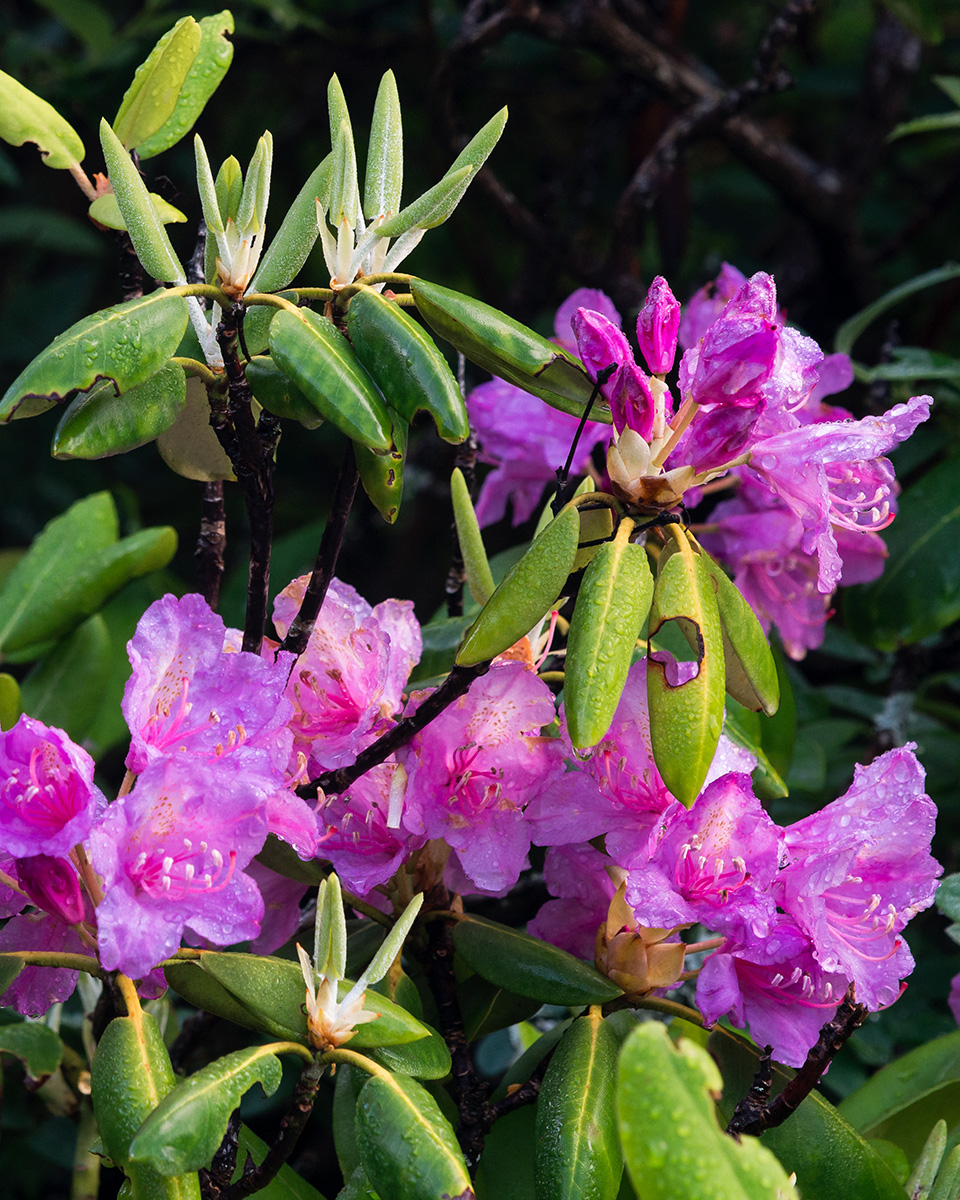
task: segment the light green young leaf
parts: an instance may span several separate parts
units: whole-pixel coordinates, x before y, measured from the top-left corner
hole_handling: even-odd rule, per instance
[[[377,983],[386,973],[396,958],[411,927],[422,905],[423,893],[417,893],[410,902],[387,936],[363,973],[363,977],[371,984]]]
[[[102,226],[121,231],[126,230],[126,224],[114,193],[105,193],[92,201],[88,210],[88,215]],[[148,195],[161,224],[178,223],[185,223],[188,218],[183,212],[171,205],[157,193],[149,192]]]
[[[382,237],[395,238],[414,228],[423,229],[433,228],[447,220],[461,199],[474,172],[474,168],[468,164],[452,174],[446,175],[435,185],[395,216],[383,222],[378,228],[378,234]]]
[[[272,166],[273,140],[272,135],[268,129],[260,138],[247,170],[236,220],[239,230],[255,233],[262,229],[268,207]]]
[[[29,141],[37,145],[46,166],[56,169],[70,169],[79,167],[85,153],[82,141],[71,125],[47,102],[29,90],[8,74],[0,71],[0,138],[17,147]]]
[[[347,937],[341,890],[338,877],[332,872],[319,886],[318,892],[315,925],[314,954],[313,962],[316,974],[339,980],[344,977],[346,969]]]
[[[137,70],[133,81],[125,94],[113,124],[114,132],[128,151],[134,149],[157,132],[173,114],[188,72],[195,58],[201,42],[201,29],[192,16],[182,18],[161,38],[145,61]]]
[[[476,515],[463,474],[459,468],[455,468],[451,477],[451,495],[458,540],[467,583],[473,597],[481,605],[486,604],[495,589],[494,583]]]
[[[223,223],[232,218],[236,223],[243,191],[243,173],[238,161],[232,154],[222,164],[216,177],[215,186],[219,209]]]
[[[331,169],[333,156],[329,153],[307,179],[284,218],[276,234],[272,239],[250,284],[248,292],[275,292],[285,287],[294,280],[309,256],[318,235],[316,203],[319,198],[324,205],[328,202]]]
[[[355,228],[361,209],[357,174],[355,145],[349,111],[339,78],[334,74],[329,82],[327,94],[331,145],[335,157],[331,180],[330,203],[331,222],[336,225],[345,216],[351,228]],[[338,144],[342,138],[344,145],[339,151]]]
[[[834,342],[834,351],[850,354],[856,341],[869,325],[887,310],[915,293],[960,276],[960,264],[949,262],[940,267],[917,276],[892,289],[844,322],[837,331]]]
[[[468,143],[457,157],[446,173],[447,177],[454,174],[467,165],[472,166],[475,171],[480,169],[498,142],[508,118],[508,109],[504,105],[478,132]]]
[[[947,1139],[947,1122],[941,1118],[932,1127],[922,1150],[915,1163],[905,1186],[906,1193],[911,1200],[928,1200],[931,1191],[944,1155]]]
[[[194,140],[197,180],[203,215],[209,232],[224,233],[224,221],[219,208],[216,186],[205,147],[199,134],[196,134]]]
[[[105,119],[100,122],[101,142],[111,182],[128,231],[144,269],[157,281],[181,284],[186,282],[184,269],[177,257],[149,196],[146,186],[116,134]]]
[[[364,214],[370,220],[384,214],[394,214],[399,211],[403,176],[403,149],[402,116],[394,73],[389,69],[383,76],[377,93],[368,146],[364,196]]]
[[[227,9],[217,14],[202,18],[199,23],[201,38],[199,48],[180,90],[176,107],[167,121],[151,136],[136,146],[141,161],[152,157],[171,147],[189,132],[223,78],[232,61],[234,48],[224,35],[234,31],[234,18]]]

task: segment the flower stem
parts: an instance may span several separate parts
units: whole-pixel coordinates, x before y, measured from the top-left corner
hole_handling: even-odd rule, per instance
[[[673,431],[669,439],[660,449],[651,462],[651,468],[659,468],[675,447],[699,410],[699,406],[688,396],[682,404],[671,425]]]

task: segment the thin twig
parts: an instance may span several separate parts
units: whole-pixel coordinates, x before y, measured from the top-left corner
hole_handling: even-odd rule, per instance
[[[448,617],[463,616],[464,588],[466,576],[464,563],[455,521],[452,524],[452,538],[453,544],[450,567],[445,583],[445,591]],[[458,446],[454,467],[461,469],[471,501],[475,497],[476,476],[477,438],[472,426],[466,440]],[[462,352],[458,352],[458,385],[462,396],[466,398],[466,360]]]

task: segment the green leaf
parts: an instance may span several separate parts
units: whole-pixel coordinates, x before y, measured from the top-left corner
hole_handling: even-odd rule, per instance
[[[407,1075],[386,1075],[371,1076],[361,1091],[356,1110],[357,1145],[363,1169],[382,1200],[437,1200],[442,1196],[464,1200],[472,1200],[474,1194],[463,1156],[452,1129],[431,1094]]]
[[[234,18],[227,9],[217,14],[201,18],[199,24],[201,38],[198,49],[180,88],[178,99],[171,115],[154,133],[136,145],[139,158],[145,160],[158,154],[174,145],[186,135],[193,126],[222,80],[232,61],[234,49],[232,43],[223,35],[234,31]]]
[[[430,336],[397,304],[369,288],[360,291],[352,297],[347,314],[347,329],[357,357],[392,407],[410,423],[420,411],[431,414],[440,437],[451,443],[462,443],[469,434],[469,421],[460,388],[447,363]]]
[[[118,231],[126,231],[126,226],[115,193],[107,193],[96,198],[89,206],[88,215],[99,224]],[[187,216],[178,209],[171,205],[156,193],[150,191],[148,195],[159,219],[163,224],[187,222]]]
[[[173,114],[184,82],[200,46],[202,32],[193,17],[188,16],[180,19],[159,41],[141,66],[137,68],[134,79],[124,96],[113,123],[113,129],[126,150],[133,150],[157,132]]]
[[[743,1200],[784,1200],[795,1193],[782,1165],[756,1138],[742,1137],[738,1142],[724,1134],[718,1122],[712,1096],[720,1092],[720,1075],[708,1052],[685,1037],[674,1048],[664,1025],[651,1021],[637,1026],[624,1043],[619,1062],[617,1102],[621,1142],[631,1181],[642,1200]],[[872,1193],[848,1191],[864,1200]],[[804,1200],[814,1200],[803,1191]]]
[[[702,563],[715,588],[719,615],[722,628],[726,691],[743,707],[772,716],[779,707],[780,693],[777,667],[767,639],[756,615],[736,585],[706,552],[700,550]]]
[[[377,454],[358,443],[354,443],[354,452],[360,481],[368,497],[388,524],[396,522],[402,500],[405,462],[409,429],[408,422],[391,408],[388,408],[392,424],[393,449],[385,454]]]
[[[618,1037],[595,1009],[574,1022],[563,1037],[548,1066],[537,1103],[535,1164],[538,1200],[616,1200],[624,1167],[618,1137],[616,1106],[616,1069],[619,1046]]]
[[[834,351],[850,354],[855,342],[870,324],[890,308],[912,295],[925,289],[953,279],[960,275],[960,264],[948,263],[943,266],[922,274],[894,288],[847,320],[837,331],[834,341]]]
[[[451,1056],[446,1043],[438,1031],[428,1024],[424,1024],[430,1036],[402,1045],[377,1047],[369,1051],[372,1058],[393,1072],[403,1073],[415,1078],[433,1080],[444,1079],[451,1071]]]
[[[880,1069],[840,1104],[838,1112],[865,1137],[887,1139],[900,1146],[912,1162],[919,1155],[933,1122],[942,1117],[947,1120],[951,1145],[956,1141],[960,1124],[960,1032],[956,1031],[919,1046]]]
[[[893,141],[905,136],[921,133],[936,132],[960,128],[960,112],[951,111],[942,113],[932,114],[897,124],[887,137],[887,141]]]
[[[282,1072],[280,1060],[266,1047],[258,1046],[227,1054],[192,1075],[167,1094],[144,1122],[130,1143],[129,1156],[132,1161],[145,1163],[164,1175],[178,1175],[208,1166],[221,1143],[233,1110],[239,1106],[242,1096],[256,1083],[260,1083],[266,1096],[272,1095],[280,1083]]]
[[[167,1180],[148,1165],[130,1161],[130,1147],[134,1137],[148,1116],[174,1087],[175,1079],[161,1031],[156,1021],[149,1013],[138,1011],[135,1016],[119,1017],[109,1023],[98,1044],[91,1068],[91,1094],[101,1142],[108,1157],[125,1171],[132,1185],[132,1195],[157,1200],[201,1200],[197,1175],[185,1175]]]
[[[259,1200],[324,1200],[323,1196],[285,1162],[274,1178],[255,1193]],[[256,1165],[260,1165],[268,1152],[269,1146],[243,1123],[239,1130],[237,1164],[232,1181],[234,1184],[241,1178],[248,1153]]]
[[[535,1145],[536,1105],[525,1105],[498,1118],[484,1140],[483,1149],[475,1174],[475,1183],[478,1200],[538,1200],[534,1175],[534,1158],[530,1148]]]
[[[885,651],[916,642],[949,626],[960,616],[960,504],[956,484],[960,458],[950,458],[932,469],[899,497],[897,518],[885,535],[889,556],[883,575],[873,583],[846,589],[844,604],[845,624],[860,640]]]
[[[182,410],[168,429],[158,435],[156,441],[159,454],[169,468],[183,477],[204,482],[219,480],[231,481],[235,479],[231,463],[210,424],[210,408],[205,387],[199,378],[188,377],[185,384],[185,403]]]
[[[420,314],[432,329],[478,366],[542,399],[554,408],[578,416],[582,415],[593,391],[593,384],[579,360],[537,333],[488,305],[434,283],[414,278],[409,284]],[[591,419],[608,423],[612,420],[608,406],[601,398],[591,409]]]
[[[0,997],[16,979],[25,966],[25,960],[8,954],[2,954],[0,958]]]
[[[60,1064],[63,1054],[63,1044],[57,1033],[47,1025],[39,1022],[18,1022],[0,1026],[0,1053],[10,1054],[23,1061],[28,1076],[33,1080],[40,1080],[53,1074]],[[4,986],[0,982],[0,991]]]
[[[649,612],[654,586],[645,547],[628,542],[634,522],[623,521],[614,540],[600,547],[587,567],[581,583],[569,632],[564,680],[564,707],[571,743],[576,750],[594,746],[607,734],[621,696],[639,634]]]
[[[222,1011],[217,1005],[223,994],[216,989],[206,987],[193,972],[183,971],[187,963],[165,968],[169,982],[186,999],[248,1028],[269,1032],[277,1037],[307,1044],[307,1022],[304,1010],[305,987],[299,964],[285,959],[247,954],[205,951],[196,962],[230,997]],[[378,1019],[360,1026],[349,1043],[352,1050],[412,1042],[430,1035],[429,1029],[404,1009],[378,993],[368,992],[368,1008],[381,1013]],[[348,978],[338,984],[338,998],[342,1000],[353,985]]]
[[[9,731],[16,723],[23,710],[19,684],[13,675],[4,672],[0,674],[0,730]],[[0,986],[0,993],[4,988]]]
[[[264,225],[268,206],[272,169],[273,143],[272,135],[268,129],[259,139],[246,173],[236,219],[238,228],[247,234],[259,232]]]
[[[354,354],[350,344],[331,321],[303,308],[295,313],[285,309],[277,312],[270,325],[270,350],[276,362],[321,414],[353,440],[381,453],[391,450],[391,420],[384,400]]]
[[[757,766],[752,773],[753,786],[758,797],[763,801],[788,796],[788,789],[782,777],[773,766],[762,746],[763,727],[761,723],[764,719],[757,714],[744,708],[732,699],[728,699],[725,708],[723,732],[736,745],[745,749],[757,759]]]
[[[906,1182],[905,1189],[911,1200],[928,1200],[931,1191],[942,1161],[946,1147],[947,1129],[946,1122],[941,1118],[934,1124]]]
[[[722,728],[724,705],[724,670],[722,630],[713,583],[702,561],[681,532],[673,544],[679,548],[671,554],[669,545],[661,554],[649,621],[649,636],[652,640],[667,622],[675,622],[697,654],[698,674],[682,683],[669,682],[670,665],[647,655],[647,690],[652,748],[656,764],[668,789],[689,808],[698,795],[715,754]]]
[[[358,182],[355,146],[350,117],[344,94],[337,76],[333,74],[329,83],[327,92],[331,147],[333,158],[330,177],[329,209],[331,224],[336,227],[345,218],[352,230],[356,227],[361,209]]]
[[[335,1078],[332,1118],[332,1131],[338,1163],[345,1180],[361,1165],[356,1144],[356,1126],[355,1121],[356,1105],[360,1092],[369,1077],[362,1071],[345,1063],[338,1066]]]
[[[960,872],[941,877],[935,896],[935,902],[937,909],[952,921],[960,921]]]
[[[51,448],[52,456],[59,459],[97,459],[128,452],[148,443],[170,428],[186,404],[186,379],[181,367],[171,361],[149,379],[118,396],[111,382],[105,379],[78,397],[67,407],[55,431]]]
[[[960,1195],[960,1146],[955,1146],[939,1169],[934,1186],[929,1196],[929,1200],[957,1200]]]
[[[457,922],[452,933],[456,951],[470,967],[485,979],[515,994],[548,1003],[569,1006],[604,1003],[622,996],[621,989],[591,966],[560,949],[520,931],[474,915],[467,915]]]
[[[22,693],[24,706],[31,716],[49,726],[64,729],[74,741],[81,742],[97,717],[110,672],[110,639],[106,624],[100,615],[96,614],[85,621],[40,659],[23,681]]]
[[[186,328],[188,313],[186,300],[160,289],[148,295],[105,309],[76,323],[59,336],[26,367],[8,388],[0,402],[0,423],[40,414],[78,391],[88,391],[100,379],[111,381],[118,395],[148,379],[161,369],[176,352]]]
[[[796,1171],[797,1191],[804,1200],[836,1200],[837,1195],[876,1200],[904,1200],[903,1188],[885,1162],[849,1124],[837,1110],[815,1091],[808,1095],[784,1124],[763,1134],[759,1143],[774,1153],[786,1171]],[[723,1028],[717,1028],[710,1035],[708,1047],[723,1076],[723,1097],[719,1105],[722,1120],[729,1120],[737,1101],[747,1093],[753,1082],[759,1062],[759,1051],[743,1037]],[[774,1063],[773,1095],[778,1093],[794,1073]]]
[[[19,146],[29,141],[37,145],[46,166],[56,169],[69,169],[78,167],[84,157],[85,151],[82,141],[74,129],[49,103],[37,96],[8,74],[0,71],[0,138],[12,145]]]
[[[364,214],[369,221],[381,215],[395,214],[399,211],[403,176],[403,151],[402,116],[394,73],[388,69],[381,79],[375,103],[368,146],[364,194]]]
[[[475,600],[483,606],[496,590],[483,542],[481,531],[462,471],[455,467],[451,476],[451,495],[459,547],[464,569],[466,582]]]
[[[516,994],[487,981],[479,975],[472,975],[458,984],[457,999],[464,1025],[465,1036],[468,1043],[491,1033],[508,1028],[533,1016],[542,1005],[539,1000]]]
[[[150,528],[116,542],[116,515],[112,500],[105,492],[75,503],[65,514],[49,522],[0,589],[0,648],[9,653],[61,637],[102,606],[106,600],[129,580],[166,566],[176,549],[176,533],[171,527]]]
[[[333,157],[328,154],[307,179],[287,213],[265,252],[249,286],[248,292],[277,292],[292,282],[308,258],[318,235],[316,200],[327,196]]]
[[[101,143],[109,175],[126,227],[138,256],[147,273],[160,282],[186,284],[185,272],[175,253],[161,221],[151,201],[145,184],[129,155],[108,123],[103,118],[100,128]]]
[[[529,633],[557,601],[571,571],[576,553],[580,527],[579,514],[575,507],[567,506],[538,536],[524,555],[507,573],[467,633],[455,660],[461,665],[470,665],[494,658]]]
[[[268,355],[255,355],[246,365],[245,374],[255,399],[261,406],[274,415],[285,419],[296,420],[306,428],[313,429],[322,425],[323,420],[314,407]]]

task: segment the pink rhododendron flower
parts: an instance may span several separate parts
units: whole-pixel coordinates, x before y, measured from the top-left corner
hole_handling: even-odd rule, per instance
[[[783,831],[788,859],[776,882],[775,893],[779,906],[792,916],[813,944],[815,957],[825,971],[842,973],[856,984],[857,1000],[873,1010],[893,1002],[899,993],[900,981],[913,970],[913,959],[900,934],[909,920],[932,903],[941,868],[929,853],[937,809],[923,789],[924,773],[910,745],[884,753],[867,767],[858,766],[851,786],[842,797]]]
[[[311,774],[353,763],[359,751],[382,734],[402,707],[403,690],[411,670],[420,659],[422,644],[411,601],[387,600],[372,608],[352,587],[335,579],[331,582],[306,649],[297,661],[286,690],[295,710],[290,725],[294,738],[294,751],[306,754]],[[275,602],[274,623],[283,637],[298,610],[310,577],[302,575],[280,593]]]
[[[70,740],[66,733],[23,715],[12,729],[0,733],[0,845],[7,854],[17,858],[43,854],[53,856],[65,855],[89,833],[98,808],[105,800],[93,781],[94,763],[89,754]]]
[[[245,872],[255,883],[263,900],[264,910],[259,933],[250,943],[251,953],[259,955],[271,955],[297,933],[300,926],[300,902],[307,889],[307,885],[278,874],[255,859],[248,864]]]
[[[832,1018],[850,982],[843,974],[827,971],[815,959],[810,941],[791,918],[780,915],[768,936],[747,945],[727,942],[707,958],[697,977],[696,1001],[707,1025],[726,1015],[740,1029],[748,1025],[752,1039],[760,1046],[771,1045],[776,1059],[792,1067],[802,1067],[809,1050],[817,1041],[821,1027]]]
[[[123,711],[132,735],[127,767],[137,774],[150,762],[168,754],[183,753],[213,760],[242,748],[266,749],[282,764],[289,756],[289,736],[284,732],[292,710],[283,696],[293,656],[281,655],[276,662],[245,651],[224,650],[229,641],[223,621],[198,594],[177,598],[169,594],[147,608],[128,647],[133,672],[124,693]]]
[[[26,895],[33,904],[68,925],[75,925],[84,918],[84,900],[76,867],[67,858],[38,855],[17,860],[16,866],[18,880]]]
[[[573,326],[578,352],[589,375],[596,380],[607,367],[616,366],[601,387],[601,393],[609,404],[614,426],[618,433],[629,427],[647,442],[653,437],[657,414],[657,395],[664,396],[661,388],[655,394],[647,377],[636,364],[631,347],[620,328],[601,314],[581,307],[574,318]],[[661,398],[661,424],[663,415]]]
[[[444,839],[457,853],[462,869],[477,888],[493,892],[515,883],[525,862],[531,836],[522,812],[531,796],[543,786],[543,769],[555,761],[548,753],[539,730],[554,719],[554,701],[548,687],[518,661],[496,665],[397,754],[409,775],[401,823],[413,835]]]
[[[91,860],[103,880],[104,899],[97,908],[98,940],[101,963],[108,970],[120,970],[133,978],[140,978],[177,949],[185,930],[218,946],[257,937],[265,906],[255,883],[243,870],[264,843],[267,833],[264,792],[258,774],[248,775],[242,755],[225,755],[212,770],[200,760],[181,755],[157,759],[140,774],[132,792],[110,805],[90,834]]]
[[[616,887],[606,868],[613,865],[609,857],[586,842],[582,844],[553,847],[547,851],[544,868],[544,882],[553,898],[544,903],[526,929],[529,933],[564,949],[578,957],[593,961],[597,932],[604,922]]]
[[[508,502],[512,502],[514,526],[527,520],[539,506],[545,486],[555,480],[556,471],[566,460],[579,422],[578,418],[545,405],[540,399],[497,378],[473,389],[467,398],[469,416],[480,443],[480,458],[496,467],[483,481],[476,506],[480,526],[490,525],[504,517]],[[554,340],[563,348],[575,353],[576,346],[571,327],[572,318],[581,306],[595,310],[619,326],[620,315],[604,292],[583,288],[574,292],[557,310]],[[588,420],[571,464],[574,473],[584,472],[595,446],[610,440],[610,425]]]

